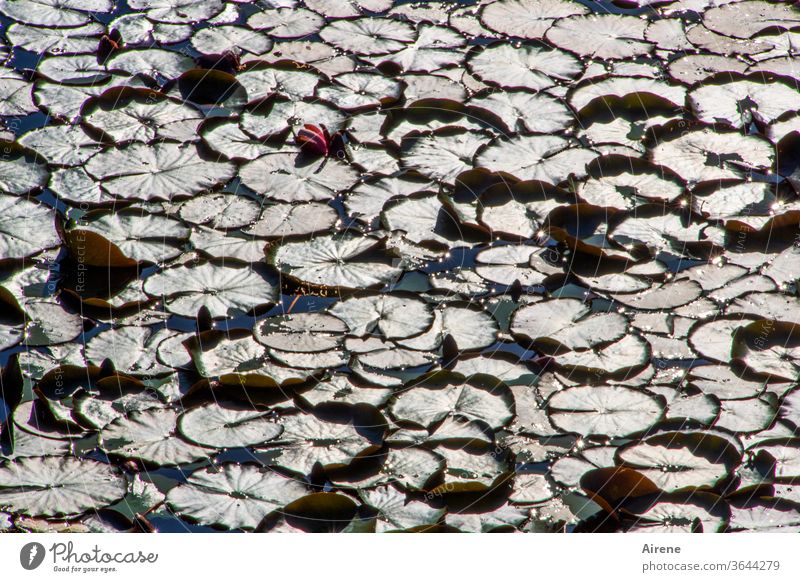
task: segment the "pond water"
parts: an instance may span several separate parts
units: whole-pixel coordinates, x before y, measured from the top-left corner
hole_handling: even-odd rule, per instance
[[[0,531],[480,531],[800,531],[800,297],[800,56],[800,9],[787,3],[752,0],[490,0],[475,2],[366,0],[92,1],[17,0],[0,3],[0,508]]]

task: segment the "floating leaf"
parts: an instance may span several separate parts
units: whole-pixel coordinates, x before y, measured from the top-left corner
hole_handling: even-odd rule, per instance
[[[352,423],[328,422],[307,414],[282,417],[280,421],[284,428],[280,441],[283,445],[276,451],[277,455],[276,464],[302,474],[309,474],[316,463],[324,466],[337,466],[349,464],[356,456],[373,451],[377,448],[375,441],[367,438]]]
[[[191,409],[183,413],[178,420],[178,430],[183,437],[195,444],[218,448],[229,448],[259,445],[279,437],[283,430],[282,426],[271,418],[271,411],[260,411],[245,407],[222,403],[212,403]]]
[[[415,38],[414,28],[410,24],[394,20],[361,18],[353,20],[340,20],[329,24],[320,31],[320,35],[323,40],[341,49],[363,55],[375,55],[392,53],[401,49]]]
[[[481,14],[481,22],[491,29],[511,36],[532,39],[542,38],[544,34],[556,20],[569,16],[585,14],[588,10],[580,4],[563,0],[502,0],[486,5]]]
[[[619,59],[632,57],[650,52],[652,45],[644,40],[644,35],[647,24],[645,20],[629,16],[605,14],[598,15],[576,15],[558,20],[546,33],[546,39],[557,46],[575,52],[581,56],[605,59]]]
[[[469,70],[484,81],[507,88],[525,88],[538,91],[555,85],[557,80],[568,80],[577,76],[582,70],[579,60],[560,50],[547,50],[532,46],[516,48],[509,44],[495,44],[476,54],[468,63]]]
[[[591,150],[572,146],[570,140],[554,135],[530,135],[498,140],[481,152],[476,159],[476,164],[511,174],[523,180],[537,180],[552,184],[558,184],[572,175],[579,178],[586,175],[586,165],[597,157],[597,153]]]
[[[55,212],[47,206],[24,198],[7,195],[0,195],[0,259],[24,258],[40,251],[58,244],[58,237],[55,228]]]
[[[513,316],[510,327],[512,332],[528,339],[546,344],[553,343],[571,350],[591,348],[601,344],[615,341],[623,337],[627,330],[627,319],[619,313],[593,313],[590,307],[575,299],[557,299],[557,300],[545,301],[521,308]]]
[[[417,385],[401,393],[389,408],[396,420],[409,421],[426,428],[450,415],[458,415],[468,419],[475,419],[483,421],[494,428],[501,428],[513,417],[514,407],[513,397],[504,387],[491,390],[467,383],[431,388]]]
[[[193,318],[204,305],[209,310],[212,317],[225,317],[249,312],[256,307],[272,304],[276,300],[277,289],[262,275],[255,269],[247,266],[229,265],[223,266],[208,262],[192,266],[178,266],[167,269],[148,278],[145,282],[144,290],[152,296],[164,298],[167,307],[171,312]]]
[[[103,428],[100,434],[101,447],[109,454],[142,461],[146,463],[160,466],[185,464],[204,459],[211,453],[210,449],[187,443],[176,436],[176,423],[179,413],[170,409],[149,409],[142,411],[135,411],[112,422]]]
[[[272,254],[272,261],[280,271],[297,279],[315,286],[351,288],[355,289],[379,286],[392,280],[400,274],[400,269],[380,260],[370,260],[369,255],[376,252],[382,240],[371,237],[337,236],[318,236],[308,242],[288,242],[276,248]]]
[[[645,431],[662,418],[664,411],[663,401],[652,395],[619,386],[580,386],[559,391],[547,401],[548,412],[551,422],[560,429],[586,436],[593,435],[613,437],[627,436]]]
[[[218,468],[199,469],[188,477],[186,482],[170,490],[167,496],[167,503],[176,513],[208,525],[219,525],[228,528],[255,529],[267,515],[284,507],[289,503],[309,493],[302,482],[251,464],[226,463]]]
[[[102,181],[102,187],[111,194],[123,198],[133,197],[145,200],[157,199],[168,200],[175,196],[188,196],[224,183],[233,177],[235,170],[231,163],[206,160],[199,156],[195,146],[182,146],[167,142],[150,145],[135,142],[125,148],[105,150],[90,159],[86,165],[86,170],[94,179]]]
[[[117,468],[96,461],[72,457],[46,456],[19,459],[0,467],[0,508],[35,516],[57,516],[74,515],[101,508],[122,498],[126,490],[125,478]]]

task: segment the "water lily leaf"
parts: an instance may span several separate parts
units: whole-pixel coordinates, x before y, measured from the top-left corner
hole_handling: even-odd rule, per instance
[[[92,85],[104,82],[112,76],[106,67],[97,63],[96,55],[76,55],[74,56],[54,56],[46,57],[38,63],[37,72],[53,82],[70,85]]]
[[[730,531],[743,531],[759,533],[795,533],[800,531],[800,520],[797,515],[800,510],[800,504],[781,499],[771,498],[753,498],[749,495],[747,499],[731,503],[731,516],[729,525]]]
[[[413,500],[407,501],[406,494],[388,484],[372,490],[361,491],[359,495],[364,503],[377,510],[376,532],[382,532],[402,530],[423,525],[435,525],[445,514],[445,509],[437,509],[421,501]]]
[[[133,49],[117,52],[107,61],[106,65],[109,70],[126,72],[132,75],[135,74],[146,75],[160,82],[177,78],[184,72],[194,68],[195,62],[189,57],[177,52],[156,48],[148,48],[144,49]]]
[[[553,133],[567,128],[572,124],[574,117],[567,107],[559,100],[542,93],[532,93],[525,91],[494,92],[484,96],[474,96],[468,101],[468,105],[479,110],[480,114],[484,115],[488,114],[496,118],[504,130],[509,132],[520,131],[527,131],[539,133]]]
[[[510,36],[531,39],[540,39],[556,20],[567,16],[587,14],[588,10],[583,6],[573,2],[562,0],[503,0],[486,5],[481,14],[481,22],[490,29]]]
[[[605,347],[597,349],[570,352],[559,355],[556,360],[559,366],[579,371],[595,370],[602,374],[616,375],[644,366],[650,357],[650,346],[645,340],[634,335],[627,335],[617,342]]]
[[[81,514],[89,510],[101,508],[122,498],[126,490],[125,478],[117,468],[91,460],[79,459],[69,456],[45,456],[24,458],[7,463],[0,468],[0,508],[33,516],[60,516]]]
[[[743,314],[750,315],[756,315],[760,318],[794,323],[800,325],[800,299],[782,294],[755,292],[736,299],[726,310],[729,315]]]
[[[201,22],[212,18],[223,10],[224,4],[222,0],[211,0],[199,4],[191,0],[129,0],[129,7],[135,10],[142,10],[147,17],[154,21],[172,23],[192,23]]]
[[[800,475],[800,453],[798,455],[797,440],[788,439],[781,442],[776,442],[772,444],[759,445],[748,450],[755,458],[762,452],[767,453],[774,461],[774,466],[775,478],[787,482],[795,481]]]
[[[399,67],[404,71],[433,72],[441,69],[460,65],[465,58],[464,51],[454,50],[465,45],[466,41],[460,34],[447,27],[422,24],[418,27],[416,40],[402,49],[389,55],[370,58],[373,63],[391,63]]]
[[[688,494],[670,495],[666,494],[661,496],[655,504],[643,511],[634,512],[638,518],[637,522],[625,531],[633,533],[691,533],[696,532],[699,525],[702,532],[714,533],[723,531],[730,516],[730,510],[726,503],[715,495],[707,493],[694,491]]]
[[[346,73],[334,77],[332,86],[318,87],[316,91],[317,97],[333,104],[340,109],[351,111],[373,108],[392,103],[398,100],[402,93],[402,87],[398,82],[379,75],[374,75],[363,73]]]
[[[602,59],[624,59],[651,52],[652,45],[644,40],[644,35],[647,25],[647,21],[634,17],[615,14],[595,14],[570,16],[556,21],[546,34],[547,40],[557,46],[574,52],[583,57],[592,57]]]
[[[741,461],[740,453],[729,444],[727,440],[710,433],[695,432],[691,433],[670,432],[657,435],[621,448],[616,453],[617,461],[625,466],[633,468],[654,482],[661,490],[669,493],[688,489],[719,489],[731,476],[733,471]]]
[[[728,186],[718,187],[711,189],[702,187],[693,191],[692,203],[693,207],[711,220],[723,220],[740,214],[769,215],[774,209],[777,203],[772,185],[763,183],[745,182],[746,183]]]
[[[686,23],[682,20],[678,18],[673,19],[669,18],[665,18],[650,22],[645,32],[645,38],[647,41],[655,44],[657,49],[672,51],[687,51],[692,49],[692,45],[686,38]]]
[[[330,23],[320,31],[320,37],[325,41],[340,49],[361,55],[376,55],[392,53],[402,49],[406,43],[413,42],[416,36],[414,29],[410,24],[396,20],[365,18],[361,18],[353,20],[341,20]]]
[[[123,499],[109,508],[124,515],[131,520],[136,519],[136,514],[145,515],[153,508],[160,505],[164,501],[165,496],[152,482],[143,480],[140,474],[135,474],[133,478],[129,480],[127,493]]]
[[[200,469],[191,474],[186,482],[170,490],[167,496],[167,504],[179,515],[209,525],[219,525],[228,528],[255,529],[267,515],[284,507],[289,503],[307,494],[308,490],[302,482],[251,464],[226,463],[217,468]]]
[[[101,149],[100,145],[84,133],[79,127],[71,126],[47,126],[26,133],[19,139],[19,143],[34,150],[43,157],[51,164],[62,166],[76,166],[82,164]]]
[[[267,10],[253,14],[247,21],[248,26],[256,30],[266,30],[272,38],[296,38],[305,37],[317,33],[324,23],[324,19],[314,12],[300,8],[279,8],[275,10]]]
[[[84,426],[91,429],[100,430],[114,421],[125,416],[134,411],[143,411],[151,409],[163,409],[164,405],[155,393],[148,390],[142,390],[124,391],[118,390],[116,395],[113,391],[109,394],[95,395],[84,391],[73,398],[73,405],[74,417]]]
[[[251,198],[223,193],[211,193],[198,196],[181,204],[177,214],[185,221],[199,225],[204,224],[217,229],[229,229],[243,227],[253,223],[258,217],[260,210],[260,205]]]
[[[734,54],[745,55],[755,55],[769,51],[773,47],[767,43],[762,42],[757,39],[742,39],[720,34],[709,29],[700,24],[688,29],[686,37],[696,48],[719,55],[730,56]]]
[[[517,531],[530,518],[530,512],[525,509],[516,507],[506,504],[490,512],[478,513],[449,513],[446,518],[446,523],[451,526],[456,527],[462,532],[481,533]]]
[[[310,414],[281,417],[280,423],[285,427],[280,439],[281,447],[276,451],[277,457],[275,463],[292,471],[307,475],[317,462],[323,466],[337,466],[348,465],[356,456],[374,451],[378,443],[373,439],[367,438],[362,434],[363,430],[351,423],[328,422]]]
[[[747,64],[737,59],[729,56],[706,54],[689,54],[677,58],[671,61],[667,68],[668,73],[674,80],[689,85],[693,85],[711,76],[721,72],[744,73],[747,69]]]
[[[229,448],[259,445],[279,437],[283,430],[282,426],[273,420],[271,411],[259,410],[228,403],[211,403],[191,409],[183,413],[178,420],[178,429],[181,435],[191,442],[203,446],[218,448]]]
[[[281,239],[311,234],[330,230],[338,222],[338,215],[335,209],[328,205],[320,203],[310,202],[298,204],[276,204],[265,206],[260,216],[247,227],[244,232],[251,235],[273,239]]]
[[[744,319],[740,317],[722,318],[698,324],[692,328],[688,339],[691,346],[698,354],[712,361],[725,362],[731,362],[732,334],[735,329],[750,322],[751,318]]]
[[[779,4],[758,0],[749,0],[743,2],[711,8],[703,14],[703,23],[710,29],[727,36],[749,39],[765,29],[775,27],[788,29],[800,27],[800,19],[792,6]]]
[[[58,237],[55,227],[55,212],[52,208],[25,198],[8,195],[0,195],[0,259],[10,259],[27,257],[58,244]],[[0,189],[7,190],[6,186],[0,183]]]
[[[356,289],[380,286],[394,279],[400,274],[401,270],[383,261],[379,262],[380,255],[373,257],[383,240],[372,237],[333,236],[319,236],[307,242],[287,242],[270,251],[272,263],[283,273],[315,286]]]
[[[436,248],[458,246],[464,234],[459,226],[458,221],[436,195],[432,195],[410,197],[400,200],[387,202],[381,215],[381,220],[387,230],[393,231],[403,231],[405,239],[413,242],[432,245]]]
[[[512,387],[516,385],[531,386],[535,384],[536,374],[522,362],[515,357],[499,353],[492,355],[481,355],[463,358],[459,358],[452,369],[454,373],[463,375],[468,378],[476,374],[482,374],[494,377]],[[522,410],[523,406],[517,406],[518,410]]]
[[[664,400],[646,393],[619,386],[581,386],[565,389],[553,395],[547,403],[548,414],[551,421],[557,428],[585,436],[594,435],[616,437],[632,435],[646,430],[663,418],[664,410]]]
[[[472,73],[485,82],[511,89],[518,88],[525,88],[538,91],[555,85],[557,80],[569,80],[577,76],[582,70],[582,66],[576,58],[561,50],[547,50],[532,46],[515,47],[507,43],[490,46],[473,56],[468,62],[468,68]]]
[[[720,413],[714,425],[715,427],[737,433],[754,433],[765,429],[771,425],[777,416],[777,407],[774,402],[763,398],[753,398],[742,400],[726,400],[721,402]]]
[[[486,280],[504,285],[513,285],[515,281],[519,281],[521,286],[527,287],[542,284],[546,277],[553,274],[562,272],[559,267],[555,267],[544,259],[549,256],[548,251],[539,247],[528,245],[505,245],[488,248],[476,254],[476,262],[475,273]],[[523,227],[516,230],[523,230],[528,227]]]
[[[274,150],[274,148],[246,134],[239,126],[238,122],[232,123],[223,119],[221,123],[211,121],[203,124],[200,130],[200,135],[204,143],[210,147],[214,152],[231,160],[253,160]]]
[[[207,458],[213,450],[187,443],[178,437],[176,431],[177,412],[170,409],[149,409],[141,411],[134,411],[113,421],[102,429],[99,437],[102,449],[109,454],[120,456],[127,459],[134,459],[157,466],[186,464]]]
[[[13,447],[9,454],[4,453],[3,457],[12,460],[27,457],[55,456],[62,457],[67,456],[71,453],[72,444],[70,440],[61,440],[46,438],[21,430],[14,432],[13,439]]]
[[[97,51],[100,36],[105,32],[105,28],[100,24],[93,21],[83,26],[68,29],[58,28],[47,28],[16,23],[8,27],[6,34],[10,42],[16,47],[38,54],[69,54],[92,53]]]
[[[91,17],[87,12],[105,13],[112,11],[113,3],[108,0],[87,0],[86,2],[77,0],[0,0],[0,12],[13,20],[27,24],[48,27],[75,27],[90,23]]]
[[[621,101],[627,104],[630,102],[633,107],[643,108],[647,102],[674,107],[683,107],[686,95],[685,88],[649,78],[614,76],[600,81],[592,79],[589,83],[582,84],[571,92],[568,99],[570,104],[580,113],[591,111],[590,107],[602,104],[606,107],[613,105],[617,101]]]
[[[448,335],[455,342],[460,350],[475,350],[487,347],[496,342],[499,331],[497,323],[491,315],[483,310],[471,307],[467,304],[463,306],[451,304],[443,308],[436,309],[434,313],[434,320],[428,331],[412,338],[398,341],[398,345],[414,349],[427,350],[434,350],[440,347]]]
[[[797,104],[800,95],[797,90],[787,84],[775,81],[771,82],[757,82],[747,77],[735,77],[726,74],[724,83],[713,83],[707,82],[692,91],[689,96],[689,103],[697,119],[709,123],[724,123],[740,129],[754,121],[768,125],[789,111],[795,111],[800,108]]]
[[[428,181],[412,180],[408,178],[388,177],[359,183],[345,196],[344,205],[349,215],[354,217],[373,227],[377,227],[379,216],[386,203],[395,198],[402,199],[416,193],[434,189],[433,183]]]
[[[347,324],[350,334],[357,336],[363,336],[378,332],[388,339],[408,338],[419,334],[428,329],[433,322],[434,318],[427,304],[417,299],[394,295],[378,295],[369,297],[350,298],[336,303],[330,308],[329,313],[339,318]]]
[[[309,0],[304,3],[310,8],[318,13],[330,18],[349,18],[359,16],[365,11],[373,13],[382,13],[392,7],[393,2],[390,0]]]
[[[172,369],[159,363],[156,358],[155,346],[163,339],[156,336],[150,328],[131,326],[125,326],[104,331],[93,337],[86,344],[84,350],[87,361],[99,366],[107,358],[111,359],[118,371],[129,374],[149,376],[170,373]]]
[[[800,247],[793,246],[784,250],[767,265],[762,270],[763,274],[771,278],[777,285],[781,286],[800,279],[800,262],[797,261],[800,259]]]
[[[737,179],[749,170],[771,167],[774,150],[766,141],[753,136],[743,136],[737,133],[723,133],[704,128],[685,132],[675,139],[661,141],[651,149],[651,160],[657,164],[666,166],[688,181],[695,183],[712,180]]]
[[[15,142],[0,140],[0,146],[3,150],[4,154],[0,163],[0,189],[3,193],[21,195],[46,185],[49,174],[46,167],[40,158],[32,151],[22,147]]]
[[[180,254],[179,243],[188,239],[191,231],[178,220],[134,210],[122,210],[114,213],[103,212],[83,217],[79,223],[78,231],[72,231],[73,238],[77,239],[78,233],[89,232],[96,233],[115,247],[126,257],[135,261],[144,261],[154,263],[161,263]],[[78,259],[86,258],[88,264],[93,264],[86,255],[78,250]],[[107,259],[101,262],[99,266],[106,266]]]
[[[20,74],[15,71],[4,69],[0,71],[0,112],[3,116],[16,115],[26,115],[37,110],[32,97],[32,91],[33,85]]]
[[[71,120],[78,116],[86,100],[101,94],[110,88],[117,85],[140,87],[144,87],[144,81],[137,77],[130,77],[126,75],[112,75],[106,83],[100,83],[92,85],[68,85],[40,80],[36,82],[34,90],[34,101],[45,111],[54,116]]]
[[[554,492],[552,487],[544,475],[525,473],[523,474],[517,474],[514,480],[514,487],[512,492],[509,496],[509,501],[520,504],[538,503],[546,501],[554,496]]]
[[[508,423],[514,416],[514,399],[507,387],[500,385],[492,390],[468,383],[457,383],[442,387],[428,387],[415,385],[400,394],[390,406],[391,413],[398,420],[412,422],[420,426],[429,428],[434,424],[454,414],[469,419],[481,420],[494,428],[500,428]]]
[[[272,47],[273,43],[267,35],[234,25],[223,25],[212,28],[206,28],[196,31],[192,38],[191,44],[199,52],[205,55],[222,55],[228,52],[245,51],[254,55],[261,55],[268,52]]]
[[[590,307],[579,300],[567,298],[541,302],[521,308],[514,313],[510,327],[511,332],[525,339],[544,344],[552,344],[572,350],[592,348],[601,344],[613,342],[626,335],[628,322],[626,317],[616,312],[602,313],[593,313]]]
[[[613,232],[609,235],[610,239],[624,245],[632,243],[643,243],[652,248],[670,251],[674,253],[687,254],[687,244],[700,240],[702,229],[706,226],[702,223],[690,223],[687,227],[681,217],[675,214],[662,214],[664,207],[655,207],[655,217],[648,213],[632,213],[622,220],[613,228]]]
[[[509,469],[508,464],[499,451],[491,452],[467,446],[441,444],[434,450],[445,458],[446,466],[444,484],[433,489],[430,493],[435,495],[442,492],[484,492],[501,479]]]
[[[384,387],[371,385],[363,386],[355,382],[353,378],[338,374],[315,385],[311,390],[302,393],[302,399],[312,406],[318,406],[324,403],[367,404],[377,407],[384,405],[391,398],[392,390]]]
[[[193,362],[201,376],[208,378],[220,378],[223,382],[254,385],[258,387],[273,387],[284,384],[299,383],[307,379],[310,373],[279,365],[270,361],[265,347],[254,340],[249,334],[243,337],[233,337],[229,339],[217,338],[202,338],[202,342],[190,348]]]
[[[156,139],[168,139],[186,143],[195,140],[197,129],[204,116],[199,111],[185,104],[165,98],[154,92],[127,88],[121,90],[113,89],[101,95],[85,114],[84,118],[87,124],[109,136],[116,143],[132,141],[150,142]]]
[[[691,385],[699,389],[704,393],[715,396],[721,400],[750,398],[759,395],[763,390],[765,382],[757,381],[750,381],[739,377],[728,366],[704,365],[691,368],[688,378]]]
[[[94,178],[101,181],[104,189],[111,194],[123,198],[133,197],[148,200],[155,199],[168,200],[175,196],[188,196],[224,183],[235,175],[235,167],[230,163],[203,159],[193,145],[183,146],[167,142],[150,145],[135,142],[121,149],[108,149],[91,158],[86,165],[87,172]]]
[[[372,337],[367,339],[347,338],[345,346],[348,351],[356,356],[358,363],[367,367],[382,370],[394,369],[402,371],[406,368],[413,368],[426,365],[438,358],[435,354],[415,349],[405,349],[392,342],[388,342],[381,339]]]
[[[558,459],[551,465],[550,476],[558,483],[568,487],[579,487],[582,475],[596,468],[607,468],[612,467],[616,464],[614,458],[617,447],[605,446],[585,448],[576,456],[565,456]]]
[[[670,309],[691,303],[702,295],[702,287],[694,281],[676,281],[666,283],[635,294],[615,294],[611,296],[624,305],[640,310],[655,310]]]
[[[244,165],[239,172],[244,185],[269,198],[287,202],[328,201],[339,192],[349,189],[358,179],[358,172],[350,166],[338,162],[330,161],[320,170],[318,161],[299,160],[296,153],[269,153]]]
[[[228,234],[202,226],[198,226],[191,236],[189,241],[195,250],[212,259],[228,259],[250,264],[257,263],[263,259],[263,241],[250,238],[236,232]]]
[[[341,344],[346,327],[340,319],[326,314],[313,312],[283,315],[262,320],[257,323],[254,330],[256,340],[270,348],[286,351],[312,353],[335,349]]]
[[[523,180],[536,180],[552,184],[558,184],[572,175],[578,178],[586,175],[586,165],[598,156],[597,152],[587,149],[573,146],[570,140],[556,135],[531,135],[498,140],[481,152],[476,159],[476,164],[513,175]]]
[[[272,66],[255,62],[243,72],[238,74],[236,79],[246,90],[248,103],[253,103],[275,94],[291,100],[287,102],[280,101],[272,106],[273,116],[283,117],[279,120],[273,120],[273,123],[285,123],[287,119],[295,118],[302,119],[313,119],[331,108],[324,108],[321,104],[307,103],[301,100],[312,94],[319,80],[318,73],[297,66],[285,67]]]
[[[231,264],[223,266],[212,263],[201,263],[196,266],[178,266],[167,269],[148,278],[145,282],[144,289],[150,296],[164,298],[166,307],[170,312],[189,317],[195,317],[200,308],[204,306],[209,310],[212,317],[225,317],[247,313],[260,306],[265,306],[274,303],[277,297],[277,289],[256,269],[251,266],[242,266]]]
[[[402,158],[402,163],[405,168],[409,168],[431,179],[452,183],[459,174],[472,168],[474,155],[485,142],[485,137],[471,132],[461,131],[418,137],[411,137],[404,140],[404,152]]]
[[[192,33],[192,26],[185,24],[173,24],[153,21],[142,17],[139,13],[123,14],[110,22],[108,26],[109,30],[117,30],[128,46],[150,46],[156,43],[172,44],[182,42],[189,39]]]

